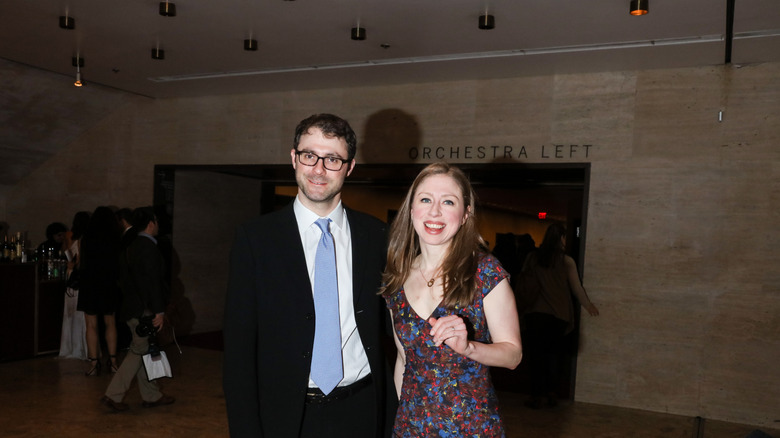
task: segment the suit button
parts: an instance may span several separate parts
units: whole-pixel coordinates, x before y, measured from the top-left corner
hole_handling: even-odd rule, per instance
[[[308,313],[305,315],[305,319],[308,320],[312,320],[314,319],[314,315],[312,313]]]
[[[305,359],[307,359],[311,356],[311,352],[304,352],[302,355],[302,357]]]

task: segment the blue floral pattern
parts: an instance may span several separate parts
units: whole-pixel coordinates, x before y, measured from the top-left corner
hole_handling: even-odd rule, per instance
[[[432,326],[413,310],[402,289],[387,298],[387,306],[393,312],[395,330],[404,348],[406,359],[399,407],[394,426],[394,436],[399,437],[419,438],[424,437],[477,437],[481,438],[505,436],[498,410],[498,401],[490,376],[489,367],[456,353],[448,345],[435,346],[429,333]],[[478,266],[477,275],[478,294],[472,305],[448,311],[440,304],[430,316],[438,318],[452,314],[458,314],[465,318],[469,327],[469,339],[485,343],[491,342],[484,311],[483,299],[498,283],[509,275],[492,255],[482,255]]]

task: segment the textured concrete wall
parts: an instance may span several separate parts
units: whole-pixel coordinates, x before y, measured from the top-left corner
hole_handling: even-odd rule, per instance
[[[768,426],[778,419],[777,402],[780,398],[780,280],[777,225],[780,220],[780,63],[741,67],[720,67],[509,79],[150,101],[138,98],[117,109],[6,194],[6,210],[11,224],[29,224],[28,230],[41,230],[53,219],[68,221],[74,212],[101,204],[133,206],[151,203],[153,164],[199,164],[288,163],[292,129],[302,117],[315,112],[334,112],[350,120],[365,146],[358,155],[358,162],[410,163],[410,151],[444,149],[457,162],[490,162],[503,156],[467,156],[465,146],[509,145],[515,155],[525,146],[523,161],[544,163],[591,162],[584,284],[603,315],[583,319],[576,394],[577,400]],[[567,146],[556,156],[554,144]],[[572,156],[568,145],[581,145]]]

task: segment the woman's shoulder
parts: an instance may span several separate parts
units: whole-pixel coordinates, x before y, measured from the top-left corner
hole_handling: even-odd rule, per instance
[[[479,266],[497,266],[503,268],[501,264],[498,260],[492,253],[484,252],[480,252],[477,257]]]
[[[482,276],[497,277],[503,278],[509,275],[495,256],[489,253],[480,253],[478,256],[478,275]]]
[[[404,292],[403,287],[391,293],[381,295],[385,302],[387,307],[391,309],[391,310],[397,308],[401,303],[401,297]]]

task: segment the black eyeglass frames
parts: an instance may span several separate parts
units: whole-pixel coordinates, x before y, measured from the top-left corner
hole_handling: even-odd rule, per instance
[[[311,167],[316,166],[318,161],[322,160],[324,168],[331,171],[337,171],[341,170],[344,164],[349,162],[351,160],[342,159],[338,157],[322,157],[308,151],[300,151],[296,150],[296,154],[300,163]]]

